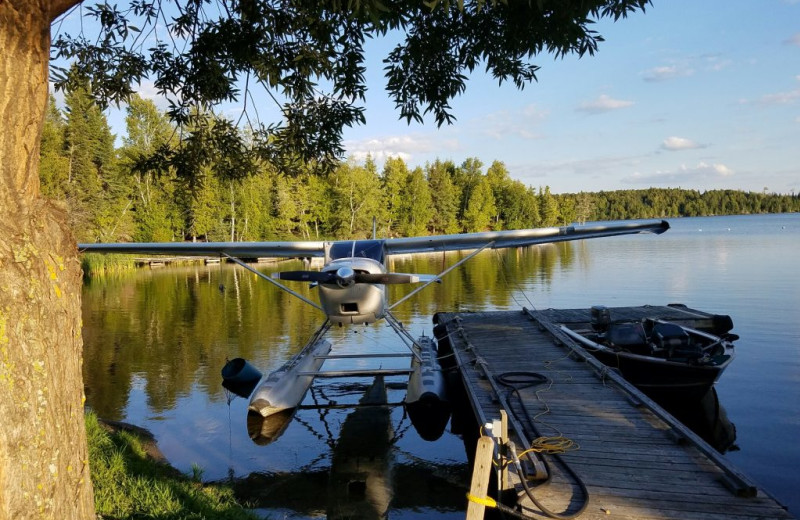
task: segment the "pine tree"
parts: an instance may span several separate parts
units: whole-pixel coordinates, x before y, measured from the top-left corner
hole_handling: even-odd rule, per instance
[[[153,102],[134,96],[128,104],[126,120],[127,135],[123,140],[123,146],[120,152],[121,166],[132,179],[132,199],[136,228],[133,234],[134,241],[159,242],[180,239],[183,225],[175,200],[175,174],[170,168],[144,164],[142,160],[148,157],[161,147],[169,146],[173,138],[174,130],[165,115],[161,113]]]
[[[489,182],[495,202],[495,213],[492,217],[493,227],[496,231],[506,228],[514,229],[513,225],[509,223],[510,217],[509,213],[513,211],[511,199],[518,187],[513,185],[508,171],[504,163],[500,161],[493,161],[489,168],[487,169],[486,176]]]
[[[65,200],[69,161],[65,153],[65,123],[63,115],[56,105],[55,98],[50,94],[47,113],[42,132],[40,154],[40,179],[42,192],[46,197],[59,200]]]
[[[433,164],[426,167],[428,183],[432,199],[433,214],[431,218],[431,232],[436,233],[443,233],[450,234],[455,233],[459,230],[457,215],[459,200],[459,194],[452,180],[452,173],[455,169],[455,165],[451,162],[443,162],[436,160]]]
[[[409,173],[408,169],[402,158],[393,158],[391,157],[385,160],[383,171],[381,178],[381,185],[384,197],[386,220],[386,236],[392,236],[397,233],[406,221],[404,213],[404,208],[407,204],[404,192],[408,181]]]
[[[482,176],[479,182],[473,190],[469,199],[464,217],[464,226],[467,232],[477,232],[486,230],[491,226],[493,216],[496,212],[496,208],[493,193],[488,178]]]
[[[468,227],[466,225],[468,205],[473,195],[473,192],[480,183],[483,176],[482,171],[483,164],[478,158],[467,158],[453,173],[453,182],[460,195],[458,210],[458,218],[462,228]]]
[[[68,163],[65,193],[70,210],[71,223],[79,239],[87,241],[112,240],[121,218],[127,213],[127,183],[120,177],[116,162],[114,139],[106,118],[92,97],[90,84],[84,81],[65,94],[66,109],[65,144]]]
[[[402,225],[402,230],[405,236],[417,236],[426,234],[428,230],[428,226],[433,216],[433,209],[431,192],[422,169],[418,167],[408,174],[406,183],[402,192],[403,198],[403,207],[401,219]]]
[[[548,227],[557,225],[559,220],[558,206],[557,202],[551,193],[548,185],[543,188],[539,187],[539,199],[540,221],[542,226]]]

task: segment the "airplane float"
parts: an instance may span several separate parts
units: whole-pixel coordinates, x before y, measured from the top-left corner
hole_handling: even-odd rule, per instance
[[[81,252],[201,256],[219,256],[237,264],[322,312],[326,318],[299,354],[265,378],[241,359],[232,360],[223,370],[224,385],[245,398],[250,397],[249,412],[266,418],[297,407],[320,370],[322,364],[329,356],[331,344],[323,338],[332,325],[368,324],[384,319],[411,349],[412,358],[409,383],[405,403],[414,424],[422,424],[421,437],[434,441],[441,433],[438,426],[426,431],[423,420],[415,421],[414,413],[422,417],[437,413],[445,400],[443,379],[432,338],[426,337],[415,339],[392,314],[393,309],[432,283],[441,282],[442,277],[485,249],[513,248],[541,244],[640,233],[661,234],[670,228],[666,221],[642,222],[604,223],[588,226],[572,226],[388,239],[376,239],[373,225],[373,239],[324,241],[161,243],[82,243],[77,245]],[[386,267],[387,257],[394,254],[471,250],[469,254],[439,274],[413,274],[389,272]],[[321,270],[283,271],[267,276],[243,261],[262,257],[306,258],[323,257],[324,264]],[[391,303],[387,301],[386,284],[422,284],[401,299]],[[319,303],[312,301],[280,282],[308,282],[318,290]],[[389,372],[371,371],[371,375],[385,375]]]

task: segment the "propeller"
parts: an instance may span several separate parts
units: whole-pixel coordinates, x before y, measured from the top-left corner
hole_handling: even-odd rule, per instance
[[[336,283],[337,279],[335,271],[285,271],[285,272],[272,273],[272,278],[289,281],[313,282],[324,283]]]
[[[335,271],[289,271],[273,273],[272,277],[279,280],[312,282],[330,284],[337,284],[344,287],[357,283],[384,284],[401,284],[425,282],[437,279],[436,275],[422,275],[399,273],[378,273],[356,272],[351,267],[342,267]]]
[[[336,270],[324,271],[289,271],[273,273],[272,277],[280,280],[310,282],[328,284],[337,284],[342,287],[347,287],[358,282],[357,278],[358,274],[350,267],[344,266]]]

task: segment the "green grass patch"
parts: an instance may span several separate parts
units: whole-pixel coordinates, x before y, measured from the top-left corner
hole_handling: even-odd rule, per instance
[[[135,434],[125,431],[109,432],[99,421],[95,414],[87,412],[86,417],[91,475],[94,488],[96,511],[100,517],[118,520],[148,518],[164,520],[199,520],[203,519],[240,520],[253,520],[259,517],[247,511],[237,502],[231,489],[221,485],[204,485],[198,480],[203,471],[194,468],[194,479],[165,464],[156,461],[147,455],[143,440]]]
[[[114,254],[84,253],[81,258],[81,264],[85,278],[110,274],[136,269],[135,256],[123,254]]]

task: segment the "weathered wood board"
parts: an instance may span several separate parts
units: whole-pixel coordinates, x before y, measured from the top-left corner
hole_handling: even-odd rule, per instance
[[[550,456],[551,483],[532,488],[538,503],[557,513],[574,513],[587,499],[563,464],[568,465],[588,488],[588,504],[579,519],[786,519],[793,518],[773,497],[758,487],[717,452],[635,388],[607,369],[558,331],[557,323],[589,323],[590,309],[550,310],[543,311],[467,313],[441,313],[437,316],[441,337],[446,335],[453,350],[467,393],[479,422],[500,418],[501,403],[505,402],[525,432],[512,437],[519,447],[536,437],[561,435],[575,442],[580,448],[561,455],[562,464]],[[612,315],[620,319],[661,318],[696,327],[708,326],[714,315],[680,306],[611,308]],[[549,382],[521,390],[521,401],[508,394],[499,397],[497,379],[501,374],[524,371],[544,375]],[[527,516],[547,518],[522,491],[518,500]],[[532,429],[521,408],[534,420]]]

